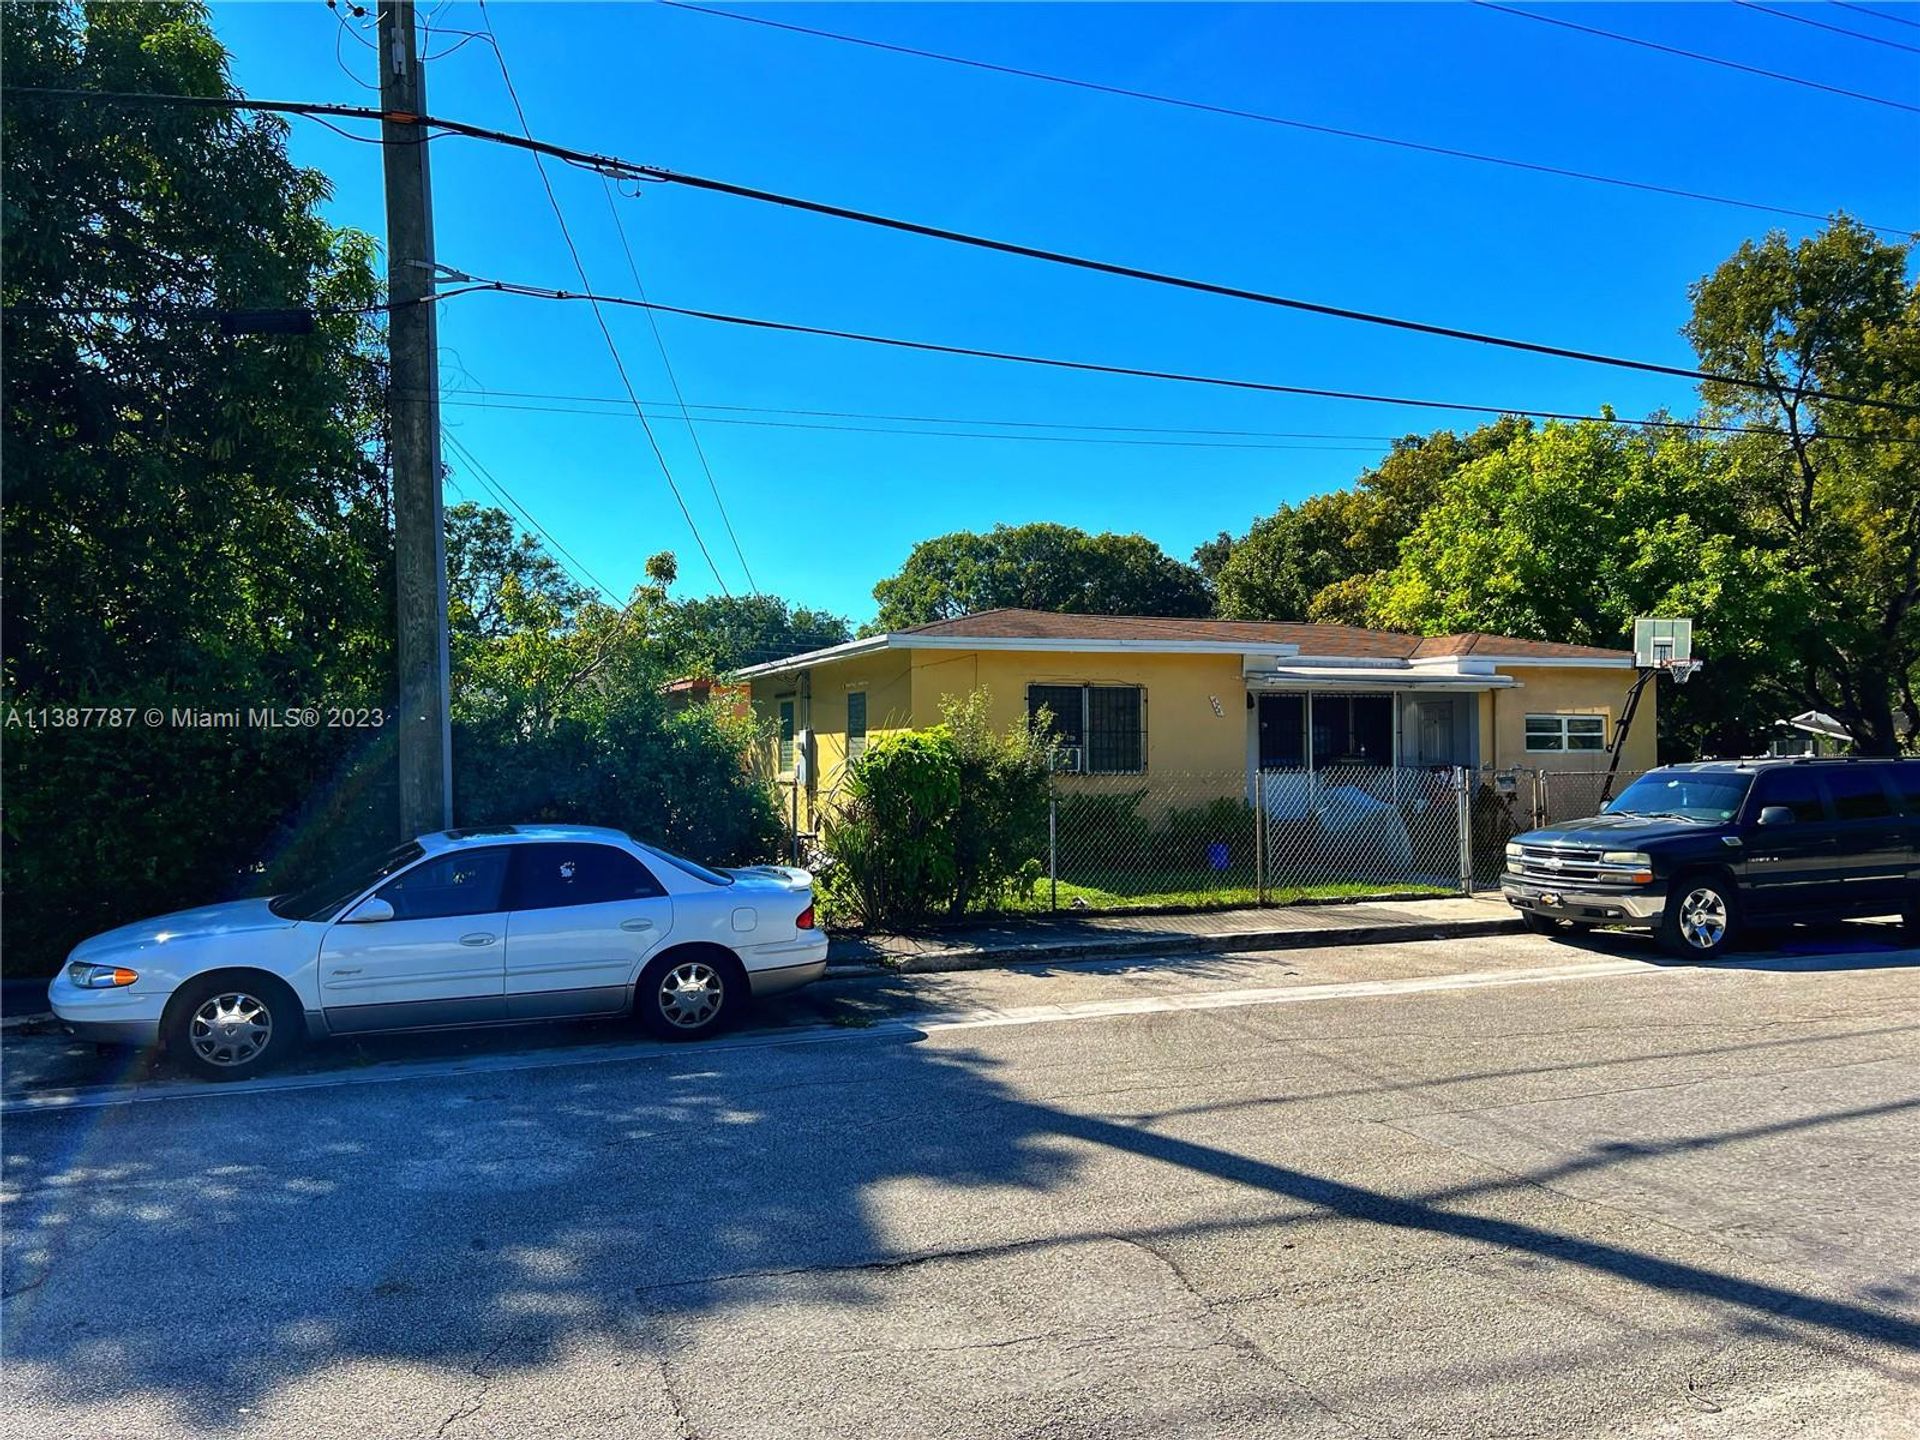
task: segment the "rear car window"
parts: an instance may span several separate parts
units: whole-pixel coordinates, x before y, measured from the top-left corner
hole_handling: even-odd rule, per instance
[[[1878,766],[1847,765],[1826,771],[1825,776],[1837,819],[1842,821],[1879,819],[1893,814],[1892,802],[1882,784]]]
[[[622,849],[603,844],[553,842],[515,846],[512,910],[531,910],[607,903],[657,897],[665,893],[655,877],[637,857]]]

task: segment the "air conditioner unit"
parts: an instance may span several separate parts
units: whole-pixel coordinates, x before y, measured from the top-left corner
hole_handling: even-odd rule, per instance
[[[1083,748],[1079,746],[1060,746],[1055,753],[1054,769],[1060,773],[1084,773],[1085,769]]]

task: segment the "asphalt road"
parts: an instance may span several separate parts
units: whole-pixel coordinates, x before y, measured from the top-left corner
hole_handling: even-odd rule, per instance
[[[51,1037],[10,1036],[4,1146],[5,1413],[10,1436],[992,1437],[1171,1436],[1920,1436],[1920,955],[1858,929],[1717,967],[1668,966],[1634,939],[1562,947],[1529,937],[927,977],[818,988],[719,1045],[658,1048],[612,1026],[325,1051],[279,1082],[203,1087],[63,1053]]]

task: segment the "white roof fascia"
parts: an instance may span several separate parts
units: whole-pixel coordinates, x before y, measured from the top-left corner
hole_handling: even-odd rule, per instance
[[[733,679],[746,679],[767,677],[789,673],[815,665],[870,652],[884,648],[899,637],[888,635],[879,635],[855,640],[786,658],[745,667],[733,672]]]
[[[1403,668],[1385,667],[1337,669],[1303,666],[1280,667],[1246,677],[1250,689],[1289,691],[1307,689],[1424,691],[1473,691],[1514,688],[1519,684],[1512,677],[1494,674],[1468,674],[1421,672]]]

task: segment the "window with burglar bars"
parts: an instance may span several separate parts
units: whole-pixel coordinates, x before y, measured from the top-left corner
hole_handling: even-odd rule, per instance
[[[1140,773],[1145,769],[1144,688],[1124,685],[1058,685],[1036,684],[1028,686],[1028,714],[1035,717],[1044,709],[1050,716],[1050,734],[1064,746],[1076,748],[1082,757],[1080,768],[1086,773],[1105,774]]]
[[[852,691],[847,694],[847,757],[850,762],[864,752],[867,742],[867,693],[863,691]]]
[[[1555,714],[1528,714],[1525,719],[1525,749],[1530,752],[1600,751],[1605,749],[1605,717],[1597,715]]]
[[[777,702],[778,726],[778,769],[783,774],[793,772],[795,757],[795,699],[791,696],[779,698]]]

